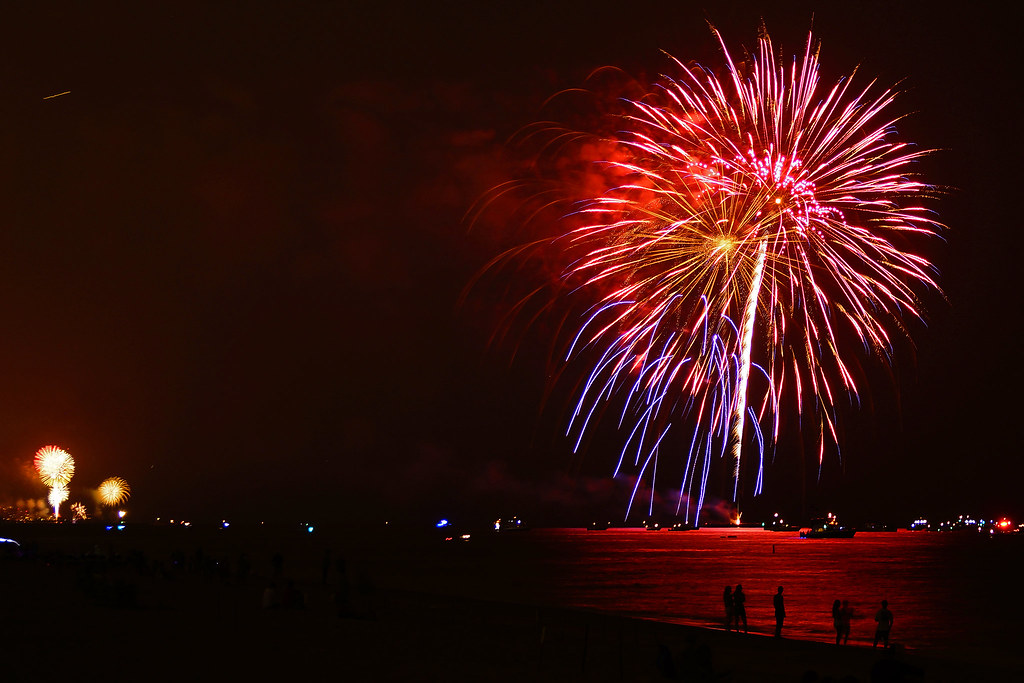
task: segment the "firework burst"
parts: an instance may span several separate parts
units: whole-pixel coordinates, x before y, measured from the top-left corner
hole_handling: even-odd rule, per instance
[[[74,474],[75,466],[73,457],[63,449],[52,445],[41,447],[35,454],[34,464],[42,482],[51,488],[49,496],[49,501],[54,510],[54,518],[59,520],[59,507],[61,503],[67,500],[69,494],[67,486]]]
[[[69,496],[69,490],[63,485],[54,485],[51,488],[48,498],[48,502],[54,508],[55,516],[56,517],[60,516],[58,510],[61,503],[65,502]]]
[[[627,101],[616,117],[618,134],[600,140],[559,129],[546,139],[545,153],[566,158],[582,148],[614,150],[592,172],[603,178],[599,191],[581,197],[577,188],[565,192],[572,205],[561,220],[565,232],[553,241],[569,264],[563,275],[569,290],[597,302],[576,328],[567,357],[594,358],[568,428],[578,449],[593,421],[614,398],[621,407],[620,424],[627,434],[615,474],[627,467],[653,484],[660,452],[669,448],[687,453],[677,509],[697,522],[713,462],[730,462],[734,500],[739,496],[746,446],[755,446],[753,494],[762,492],[764,454],[776,444],[784,398],[814,431],[819,462],[829,448],[838,448],[837,416],[840,405],[855,402],[863,380],[845,349],[849,341],[886,362],[892,362],[894,336],[905,336],[905,320],[922,318],[918,295],[938,288],[930,262],[912,250],[942,229],[920,202],[932,192],[908,172],[924,152],[896,139],[891,89],[874,94],[873,84],[854,90],[852,77],[825,88],[820,81],[818,51],[810,35],[801,56],[780,63],[768,36],[762,32],[756,52],[735,60],[716,31],[724,54],[726,76],[672,59],[673,75]],[[674,428],[690,435],[683,446],[668,437]]]
[[[99,485],[98,490],[101,504],[112,507],[120,504],[127,500],[130,495],[130,487],[124,479],[114,476],[106,479]]]
[[[70,505],[74,521],[84,521],[88,519],[88,514],[85,505],[79,501]]]
[[[74,459],[68,452],[56,446],[50,445],[41,448],[35,453],[34,466],[39,476],[44,485],[49,486],[66,485],[73,476],[75,469]]]

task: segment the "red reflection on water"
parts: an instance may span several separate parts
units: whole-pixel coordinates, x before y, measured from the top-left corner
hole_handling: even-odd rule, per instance
[[[1024,555],[1024,536],[995,537],[918,532],[858,532],[853,539],[802,539],[796,534],[739,528],[707,529],[683,532],[612,529],[598,532],[572,529],[537,529],[514,539],[491,539],[477,554],[463,556],[435,576],[435,588],[478,597],[591,609],[674,622],[721,628],[724,616],[721,599],[724,586],[741,583],[747,596],[746,609],[751,632],[770,634],[774,627],[773,597],[779,584],[785,587],[786,613],[784,636],[834,643],[831,605],[835,599],[848,600],[855,611],[849,644],[870,645],[875,627],[873,616],[885,598],[896,617],[891,639],[913,649],[1012,650],[1024,601],[1018,588],[999,584],[1008,567],[1020,566]]]

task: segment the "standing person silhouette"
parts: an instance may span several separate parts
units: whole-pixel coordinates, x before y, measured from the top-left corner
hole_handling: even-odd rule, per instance
[[[840,637],[842,638],[842,644],[847,645],[850,634],[851,622],[853,615],[853,610],[849,605],[848,600],[842,600],[841,607],[839,613],[839,634],[837,634],[837,645]]]
[[[888,608],[888,604],[887,600],[881,600],[881,608],[876,614],[874,618],[877,624],[873,642],[873,647],[877,646],[879,640],[883,640],[883,648],[889,648],[889,634],[894,621],[893,613]]]
[[[785,613],[783,595],[783,586],[778,586],[777,592],[773,598],[773,603],[775,614],[775,619],[776,623],[774,636],[780,639],[782,630]]]
[[[832,616],[834,628],[836,635],[836,645],[840,645],[842,632],[841,625],[841,603],[839,599],[837,599],[833,602],[832,609]]]
[[[734,604],[733,600],[732,587],[727,585],[724,589],[723,598],[725,613],[725,624],[727,631],[731,630],[734,613]]]
[[[745,604],[746,598],[743,592],[741,583],[737,585],[733,593],[734,614],[735,624],[738,632],[740,621],[742,621],[744,633],[747,633],[747,618],[745,610]]]

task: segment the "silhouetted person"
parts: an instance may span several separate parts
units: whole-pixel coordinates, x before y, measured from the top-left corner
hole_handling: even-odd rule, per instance
[[[284,597],[284,607],[291,609],[301,609],[305,607],[305,597],[302,592],[295,584],[293,580],[288,580],[286,586]]]
[[[264,590],[261,601],[261,605],[263,609],[276,609],[281,607],[281,596],[275,581],[270,581]]]
[[[775,619],[776,623],[774,636],[780,639],[782,630],[785,613],[783,595],[783,587],[779,585],[777,592],[773,598],[773,603],[775,614]]]
[[[713,662],[713,653],[708,644],[694,636],[688,636],[686,645],[676,660],[677,665],[675,668],[681,680],[696,683],[713,683],[722,679],[725,674],[716,674]]]
[[[359,618],[368,619],[376,619],[376,610],[375,606],[376,598],[376,586],[367,573],[361,571],[357,576],[355,583],[355,588],[357,597],[360,603]]]
[[[727,585],[724,589],[723,599],[725,614],[725,623],[727,631],[731,630],[733,618],[734,618],[734,604],[733,600],[732,587]]]
[[[881,609],[875,614],[876,628],[873,643],[873,647],[877,646],[879,640],[883,640],[883,647],[888,648],[889,644],[889,635],[894,619],[893,613],[888,608],[888,604],[887,600],[881,600]]]
[[[247,582],[251,572],[251,564],[247,556],[244,552],[239,555],[236,565],[237,571],[237,580],[241,583],[245,583]]]
[[[330,548],[324,550],[321,569],[322,585],[327,586],[329,571],[331,564],[331,554],[332,552]]]
[[[850,633],[851,623],[853,616],[853,610],[849,605],[848,600],[842,600],[839,616],[839,624],[840,632],[837,637],[837,645],[841,636],[843,646],[847,644]]]
[[[271,558],[272,570],[272,577],[279,580],[283,575],[283,571],[284,555],[279,551],[273,553]]]
[[[171,561],[173,570],[180,573],[185,571],[187,567],[186,559],[184,551],[176,548],[171,554]]]
[[[347,571],[347,565],[344,557],[340,556],[336,559],[337,581],[337,585],[334,596],[335,606],[338,616],[343,618],[352,616],[352,609],[350,591],[349,579]]]
[[[841,603],[839,599],[837,599],[833,602],[832,609],[832,616],[834,628],[836,635],[836,644],[839,645],[841,641],[842,632],[841,623]]]
[[[902,658],[903,649],[900,644],[894,643],[891,648],[887,649],[881,657],[870,669],[870,683],[908,683],[912,681],[923,681],[925,673],[923,669],[907,662]]]
[[[657,653],[655,663],[657,669],[663,678],[672,679],[676,679],[677,675],[672,653],[668,646],[659,642],[657,646]]]
[[[745,604],[746,598],[743,592],[741,583],[737,585],[733,593],[734,614],[736,629],[739,630],[740,621],[742,621],[744,633],[747,633],[747,618],[745,610]]]

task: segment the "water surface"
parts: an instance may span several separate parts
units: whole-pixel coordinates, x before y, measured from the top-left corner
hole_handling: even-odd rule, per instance
[[[751,632],[770,633],[774,627],[773,595],[782,584],[786,603],[785,636],[810,640],[835,641],[830,609],[834,599],[848,600],[854,611],[850,644],[870,644],[874,631],[874,615],[884,598],[896,617],[892,638],[911,649],[956,652],[973,657],[1012,652],[1020,633],[1019,620],[1024,601],[1016,581],[1024,554],[1024,538],[1017,536],[990,537],[922,532],[858,532],[853,539],[802,539],[796,534],[747,529],[707,529],[685,532],[614,529],[593,532],[581,529],[537,529],[452,544],[417,561],[422,586],[473,596],[588,609],[700,626],[721,627],[724,617],[722,594],[725,585],[742,584],[747,597],[748,622]]]

